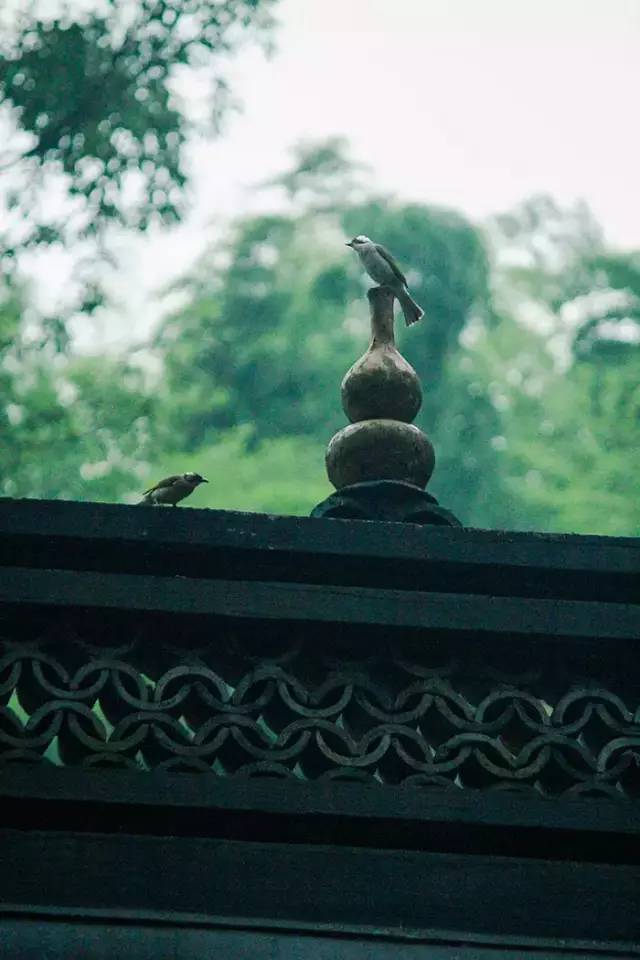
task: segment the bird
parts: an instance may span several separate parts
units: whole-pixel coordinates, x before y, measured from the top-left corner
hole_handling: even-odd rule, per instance
[[[413,300],[408,291],[406,278],[400,269],[390,252],[380,244],[374,242],[365,235],[359,235],[345,243],[357,253],[365,270],[374,281],[391,289],[401,305],[407,327],[417,322],[424,316],[424,310]]]
[[[144,492],[143,498],[138,505],[171,505],[175,507],[182,500],[188,496],[202,483],[208,483],[207,479],[194,472],[185,472],[187,473],[170,476],[162,480]]]

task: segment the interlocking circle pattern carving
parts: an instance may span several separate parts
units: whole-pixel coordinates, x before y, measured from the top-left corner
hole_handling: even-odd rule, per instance
[[[619,798],[640,796],[640,707],[593,675],[568,676],[537,669],[515,673],[483,656],[448,655],[431,640],[383,643],[376,652],[295,626],[237,629],[214,623],[195,639],[178,637],[149,623],[138,623],[101,629],[99,643],[90,626],[58,622],[54,630],[36,625],[29,637],[5,629],[0,654],[0,761],[198,771],[220,776],[350,780],[438,789],[522,789],[553,796],[565,794],[606,795]]]

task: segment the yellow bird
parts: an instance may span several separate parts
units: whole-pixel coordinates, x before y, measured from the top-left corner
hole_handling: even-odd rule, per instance
[[[152,505],[171,505],[175,507],[181,501],[191,494],[201,483],[208,483],[208,480],[197,473],[189,472],[180,475],[173,475],[166,478],[147,490],[139,504]]]

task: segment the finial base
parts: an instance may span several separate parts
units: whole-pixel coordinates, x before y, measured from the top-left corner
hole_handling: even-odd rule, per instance
[[[462,527],[461,523],[451,512],[440,506],[434,497],[413,484],[395,480],[378,480],[349,485],[339,489],[314,508],[310,517],[321,518],[354,519],[373,521],[399,522],[456,527]]]

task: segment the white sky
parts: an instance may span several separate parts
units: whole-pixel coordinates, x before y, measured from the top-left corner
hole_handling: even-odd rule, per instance
[[[367,161],[373,169],[375,185],[403,198],[454,207],[476,220],[509,208],[533,193],[550,193],[562,203],[584,197],[603,226],[610,244],[640,249],[640,0],[283,0],[277,8],[280,21],[275,58],[267,62],[256,50],[243,53],[232,65],[232,87],[244,103],[243,113],[231,119],[222,140],[192,148],[194,211],[186,224],[169,236],[142,243],[129,253],[119,280],[131,318],[139,317],[140,335],[145,332],[149,290],[184,269],[207,242],[210,223],[246,211],[255,201],[248,187],[285,169],[291,146],[300,139],[344,135],[352,142],[354,159]]]
[[[282,168],[288,147],[299,138],[345,134],[353,144],[355,156],[371,163],[380,185],[405,197],[457,207],[476,219],[508,207],[535,192],[550,192],[561,200],[585,197],[603,224],[611,243],[640,248],[640,0],[284,0],[279,7],[281,24],[276,58],[268,64],[249,56],[234,69],[236,88],[245,102],[244,115],[233,122],[230,135],[196,165],[201,196],[214,211],[220,184],[237,186]]]

